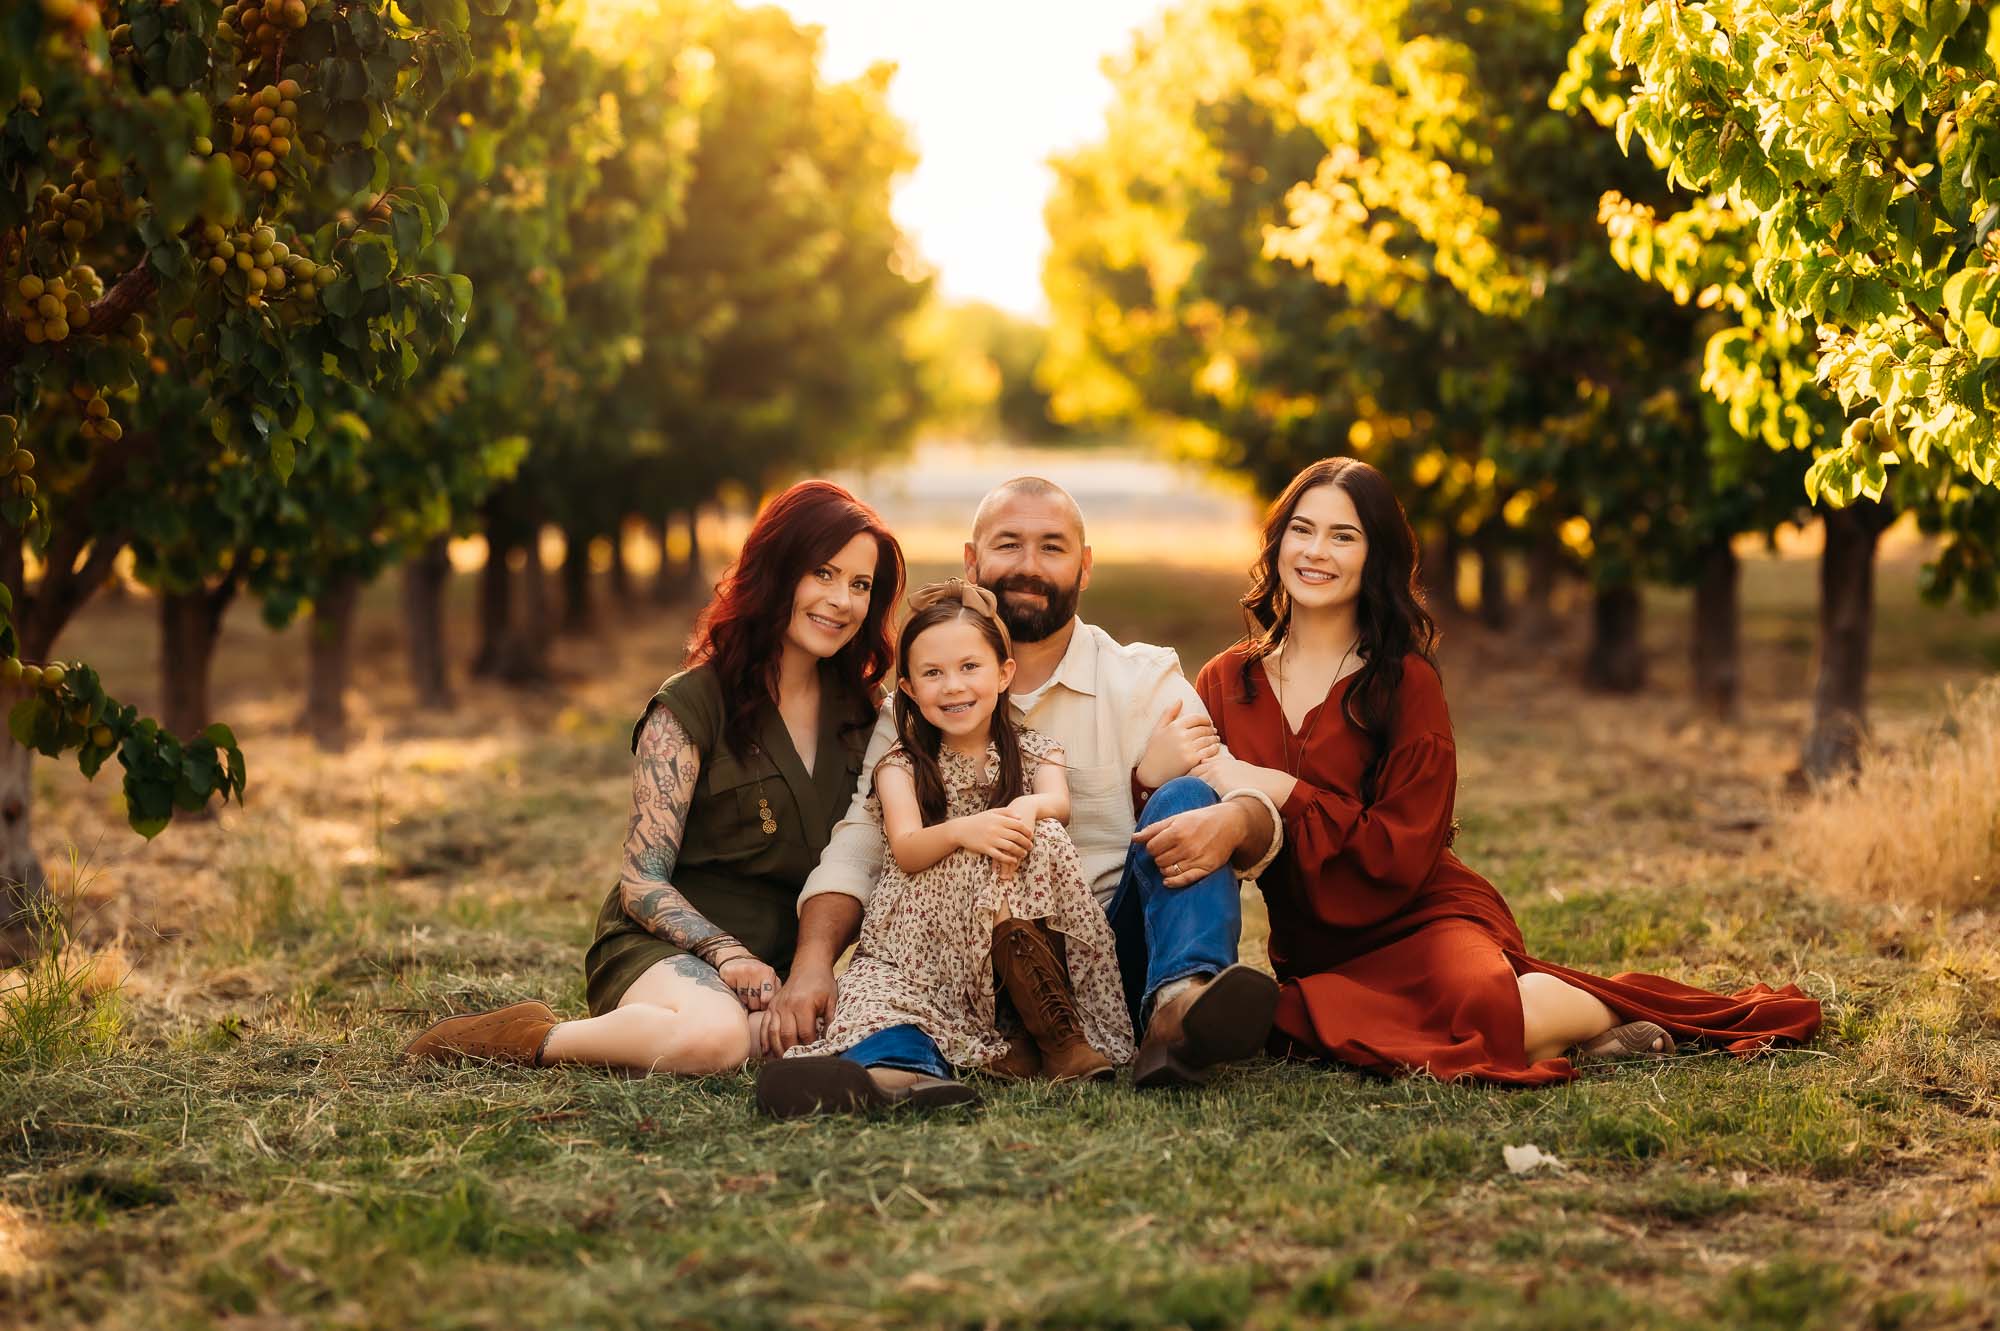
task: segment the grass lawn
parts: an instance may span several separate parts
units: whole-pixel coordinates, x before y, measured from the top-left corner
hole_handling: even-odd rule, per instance
[[[374,589],[361,635],[356,747],[329,758],[290,732],[304,651],[299,634],[268,635],[241,606],[227,627],[217,693],[251,754],[252,804],[141,843],[120,827],[115,782],[41,771],[37,826],[51,863],[78,854],[79,949],[99,990],[82,1050],[50,1066],[0,1066],[0,1326],[716,1326],[1992,1327],[2000,1280],[2000,940],[1990,914],[1952,917],[1823,895],[1789,864],[1781,789],[1806,715],[1813,565],[1769,560],[1751,566],[1747,721],[1725,730],[1696,719],[1682,698],[1684,597],[1654,598],[1657,691],[1636,699],[1589,698],[1571,688],[1577,631],[1533,641],[1453,628],[1444,664],[1461,747],[1460,855],[1502,887],[1540,955],[1589,968],[1656,970],[1717,987],[1796,981],[1826,1003],[1827,1029],[1813,1046],[1744,1063],[1714,1052],[1602,1070],[1561,1089],[1509,1093],[1263,1061],[1229,1070],[1203,1093],[1141,1096],[1124,1087],[990,1089],[978,1115],[773,1123],[753,1114],[748,1073],[695,1081],[627,1080],[581,1070],[408,1068],[396,1051],[431,1015],[534,995],[581,1014],[580,949],[619,859],[632,714],[675,660],[687,613],[610,608],[615,633],[561,645],[562,687],[534,695],[470,686],[452,715],[419,714],[401,681],[392,586]],[[1915,606],[1911,563],[1883,568],[1877,728],[1894,745],[1932,725],[1943,697],[2000,664],[2000,625]],[[1237,576],[1105,567],[1084,608],[1114,633],[1175,644],[1190,672],[1233,635]],[[143,704],[151,690],[152,607],[134,600],[94,606],[64,648],[97,659],[113,689]],[[1538,1145],[1563,1167],[1514,1176],[1502,1160],[1506,1145]],[[1261,960],[1261,912],[1251,911],[1245,954]]]

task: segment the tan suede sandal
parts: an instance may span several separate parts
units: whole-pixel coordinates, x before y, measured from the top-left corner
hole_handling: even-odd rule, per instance
[[[1577,1063],[1668,1057],[1675,1051],[1674,1037],[1663,1027],[1651,1021],[1634,1021],[1615,1026],[1587,1044],[1578,1047],[1571,1061]]]

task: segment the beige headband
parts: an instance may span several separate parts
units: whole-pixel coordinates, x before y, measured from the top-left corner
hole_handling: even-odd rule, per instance
[[[956,601],[995,624],[1002,639],[1007,655],[1011,657],[1011,636],[999,614],[998,600],[988,589],[960,578],[954,577],[947,580],[926,585],[910,595],[909,604],[912,612],[920,612],[943,602]]]

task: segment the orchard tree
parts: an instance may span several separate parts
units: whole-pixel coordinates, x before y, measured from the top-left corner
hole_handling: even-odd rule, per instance
[[[1968,0],[1770,5],[1759,0],[1595,0],[1589,17],[1613,60],[1636,76],[1611,111],[1621,143],[1636,139],[1673,180],[1720,196],[1754,226],[1756,258],[1749,283],[1767,309],[1814,331],[1819,376],[1850,410],[1873,404],[1870,415],[1818,448],[1807,486],[1837,503],[1886,493],[1891,466],[1937,458],[1982,486],[2000,476],[2000,96],[2000,30],[1987,7]]]
[[[929,282],[917,275],[889,208],[894,183],[914,162],[905,131],[887,107],[888,66],[877,66],[851,81],[829,82],[821,72],[819,36],[773,7],[745,10],[720,4],[703,9],[692,35],[713,59],[685,203],[643,279],[641,353],[610,396],[619,426],[598,435],[633,445],[624,492],[649,526],[677,514],[692,537],[695,510],[731,486],[754,493],[792,473],[882,454],[907,438],[923,411],[918,366],[906,343],[906,324],[925,299]],[[569,485],[560,474],[547,479],[552,491]]]
[[[1046,210],[1051,245],[1042,281],[1055,318],[1038,374],[1057,419],[1080,429],[1141,428],[1194,458],[1249,475],[1262,493],[1276,493],[1302,465],[1329,454],[1354,451],[1392,474],[1420,530],[1455,533],[1458,518],[1480,502],[1473,460],[1429,454],[1436,421],[1411,402],[1410,381],[1437,374],[1438,340],[1393,310],[1366,306],[1294,266],[1269,260],[1265,236],[1286,219],[1285,195],[1324,158],[1328,146],[1301,118],[1284,73],[1295,73],[1302,50],[1285,35],[1308,7],[1299,3],[1185,5],[1170,10],[1112,68],[1114,95],[1101,139],[1056,161],[1056,185]]]
[[[1941,545],[1922,575],[1925,597],[1990,608],[2000,596],[1994,422],[2000,341],[1987,308],[2000,298],[1994,223],[2000,216],[2000,113],[1994,106],[1995,31],[1983,10],[1965,3],[1908,6],[1808,5],[1776,13],[1756,5],[1593,5],[1590,28],[1574,49],[1566,89],[1631,147],[1632,136],[1667,176],[1700,192],[1667,217],[1612,195],[1604,202],[1615,253],[1636,272],[1728,316],[1707,346],[1704,380],[1743,436],[1808,458],[1804,489],[1824,519],[1815,711],[1800,765],[1814,779],[1849,769],[1857,762],[1865,721],[1876,543],[1898,510],[1910,510]]]
[[[61,629],[105,579],[158,500],[133,486],[139,460],[171,457],[186,474],[251,465],[285,478],[315,430],[310,381],[322,373],[374,391],[392,391],[458,335],[470,301],[469,283],[421,271],[402,242],[416,216],[432,228],[444,219],[436,192],[392,189],[385,143],[403,119],[430,105],[468,61],[462,9],[424,17],[377,0],[283,0],[220,7],[202,0],[97,5],[45,0],[7,8],[0,52],[0,179],[0,394],[29,446],[13,453],[0,562],[14,617],[9,659],[46,662]],[[0,752],[0,878],[34,887],[42,877],[31,843],[29,752],[74,753],[87,773],[115,752],[126,769],[127,816],[147,836],[216,793],[241,797],[242,763],[226,728],[181,741],[104,696],[87,668],[66,667],[54,692],[44,686],[15,704]],[[155,431],[156,381],[171,372],[192,391],[198,430]]]

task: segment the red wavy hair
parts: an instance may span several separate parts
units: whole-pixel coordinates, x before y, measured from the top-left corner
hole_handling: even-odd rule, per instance
[[[685,667],[712,662],[724,701],[723,743],[735,754],[746,753],[754,731],[755,713],[764,702],[776,703],[776,671],[799,582],[860,534],[871,535],[879,549],[868,608],[853,638],[830,659],[853,715],[848,727],[872,725],[880,690],[893,661],[893,645],[888,629],[889,612],[902,596],[905,563],[899,544],[873,509],[840,486],[819,479],[797,483],[770,501],[756,517],[736,562],[724,574],[713,599],[698,617],[686,649]]]

